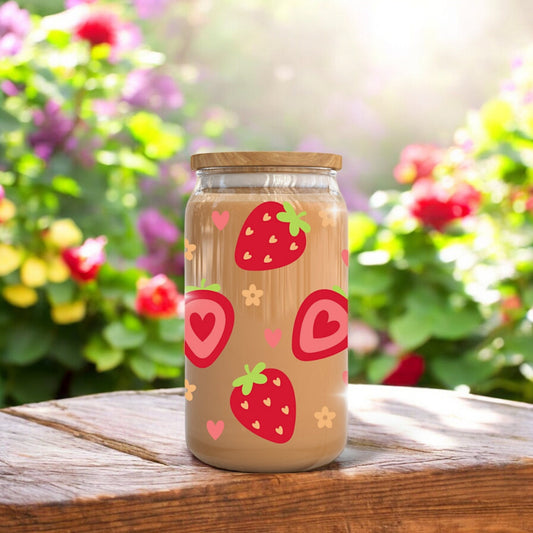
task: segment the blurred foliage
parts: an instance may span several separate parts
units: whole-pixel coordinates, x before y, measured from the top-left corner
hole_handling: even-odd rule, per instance
[[[351,215],[350,307],[355,318],[355,331],[369,324],[376,335],[364,346],[355,337],[352,343],[351,379],[381,382],[413,354],[424,357],[425,369],[417,375],[403,376],[409,383],[450,388],[533,402],[533,48],[515,61],[511,78],[505,82],[500,95],[468,115],[466,126],[456,132],[454,145],[445,151],[431,146],[408,146],[396,168],[396,178],[404,183],[411,182],[409,191],[377,191],[370,200],[374,208],[384,213],[379,224],[366,215]]]
[[[181,385],[183,381],[183,321],[179,309],[182,299],[175,286],[183,290],[183,211],[193,180],[188,168],[188,154],[198,148],[184,126],[191,114],[175,81],[161,70],[166,56],[149,48],[143,40],[140,26],[141,2],[81,4],[65,11],[63,3],[25,2],[32,15],[12,1],[0,6],[0,320],[0,405],[117,389]],[[140,287],[140,280],[160,273],[164,267],[171,279],[154,276],[155,284]],[[142,205],[150,206],[158,199],[160,211],[143,216]],[[147,298],[158,302],[166,298],[166,309],[145,305]],[[211,138],[219,138],[223,129],[210,127]],[[167,232],[160,239],[153,225]]]
[[[430,26],[423,26],[407,52],[417,61],[399,61],[389,69],[378,59],[399,32],[394,26],[382,39],[374,39],[364,17],[355,17],[350,2],[332,2],[327,16],[307,2],[282,3],[253,0],[216,3],[204,0],[96,2],[66,10],[62,1],[19,0],[30,13],[0,11],[0,405],[112,390],[183,384],[183,322],[179,290],[183,290],[183,211],[194,180],[187,165],[190,153],[214,149],[273,149],[332,150],[345,154],[344,182],[352,185],[356,176],[373,183],[388,182],[400,139],[405,139],[408,125],[420,120],[426,125],[417,133],[442,138],[446,128],[471,101],[454,98],[454,112],[448,104],[437,118],[427,97],[441,98],[427,76],[422,84],[415,74],[432,62],[422,45]],[[533,60],[529,52],[515,61],[512,78],[504,83],[501,95],[470,114],[448,150],[424,145],[405,150],[394,174],[403,186],[373,194],[369,211],[350,215],[350,380],[354,382],[439,386],[533,402],[532,284],[533,194]],[[403,89],[412,91],[409,98],[394,85],[398,71],[410,67]],[[366,204],[346,185],[343,193],[352,209]],[[384,47],[370,54],[378,63],[364,64],[362,51],[372,43]],[[479,4],[457,5],[478,24]],[[379,23],[384,3],[370,5],[371,23]],[[401,29],[409,11],[386,17]],[[464,53],[465,69],[475,71],[475,57]],[[358,31],[339,30],[339,20]],[[147,304],[164,300],[164,310]],[[168,56],[149,48],[147,39]],[[437,17],[444,33],[451,29]],[[441,53],[449,42],[441,36]],[[487,78],[474,76],[480,87]],[[346,52],[335,56],[333,45]]]

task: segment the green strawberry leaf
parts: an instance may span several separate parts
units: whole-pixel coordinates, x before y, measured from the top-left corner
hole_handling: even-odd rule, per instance
[[[251,372],[248,364],[245,365],[246,374],[237,378],[231,383],[234,388],[241,386],[242,388],[242,394],[246,396],[250,394],[255,384],[263,384],[267,382],[267,378],[262,372],[266,369],[266,364],[262,362],[256,364]]]
[[[220,292],[222,287],[218,284],[211,284],[207,286],[205,286],[206,280],[204,277],[201,281],[201,282],[199,287],[195,286],[185,286],[185,292],[189,292],[195,290],[211,290],[216,292]]]
[[[333,291],[334,291],[338,293],[347,298],[347,294],[345,292],[340,286],[336,285],[335,285],[332,287]]]
[[[278,213],[276,216],[277,219],[282,222],[289,223],[289,231],[292,236],[295,237],[299,234],[300,230],[304,232],[304,233],[308,233],[311,229],[309,224],[301,219],[301,218],[307,214],[305,211],[297,214],[293,206],[287,201],[283,202],[284,211]]]

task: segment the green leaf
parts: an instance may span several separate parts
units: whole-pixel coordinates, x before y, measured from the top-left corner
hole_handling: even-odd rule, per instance
[[[300,218],[307,214],[305,211],[298,214],[295,211],[294,207],[288,201],[284,201],[283,204],[285,211],[280,212],[275,216],[278,220],[285,223],[289,223],[289,232],[294,238],[302,231],[307,234],[311,229],[309,224]]]
[[[477,309],[473,308],[454,309],[448,306],[443,312],[442,320],[434,324],[433,329],[434,337],[453,340],[463,338],[477,329],[482,322],[482,318]]]
[[[140,354],[137,353],[132,355],[128,359],[128,363],[133,372],[140,378],[147,381],[152,381],[156,377],[157,371],[157,367],[156,363],[144,357]]]
[[[143,344],[146,339],[146,332],[144,328],[140,329],[130,329],[122,322],[116,321],[106,326],[103,331],[103,336],[113,348],[128,349],[137,347]]]
[[[58,48],[63,49],[69,44],[70,40],[70,33],[60,30],[55,29],[48,32],[47,40],[52,44]]]
[[[482,107],[480,114],[481,121],[486,131],[492,139],[498,139],[502,137],[504,133],[510,129],[513,119],[513,109],[510,103],[503,100],[491,100]]]
[[[482,360],[475,352],[470,352],[458,358],[442,356],[433,356],[427,360],[431,373],[445,386],[452,389],[460,385],[475,386],[495,374],[502,364],[495,359]]]
[[[362,213],[352,213],[348,219],[348,249],[351,254],[358,251],[363,248],[368,238],[375,234],[378,225],[368,216]]]
[[[167,365],[156,364],[156,373],[157,377],[166,379],[170,379],[179,377],[182,373],[182,367],[165,366]]]
[[[183,346],[179,343],[171,343],[155,340],[149,340],[141,347],[141,353],[153,361],[160,364],[169,366],[180,367],[184,364]]]
[[[362,296],[379,294],[384,292],[390,287],[394,280],[393,272],[389,265],[380,265],[364,266],[356,261],[351,261],[349,269],[349,292],[351,296],[356,295]]]
[[[116,367],[124,360],[124,354],[123,350],[112,347],[99,336],[95,334],[89,341],[83,351],[84,354],[87,359],[95,364],[98,372],[103,372]]]
[[[158,323],[159,334],[162,340],[169,342],[179,342],[184,340],[184,320],[180,318],[170,318],[166,319],[160,319]]]
[[[82,193],[82,190],[77,181],[67,176],[59,175],[55,175],[52,180],[52,188],[57,192],[70,196],[76,197],[80,197]]]
[[[8,392],[17,403],[29,403],[49,400],[55,398],[64,375],[62,369],[56,364],[46,360],[43,360],[31,366],[23,368],[17,368],[11,377],[11,385]]]
[[[55,337],[53,343],[50,348],[50,354],[51,358],[70,370],[79,370],[86,364],[86,360],[83,356],[82,349],[85,339],[75,330],[71,330]]]
[[[335,285],[332,287],[333,291],[334,291],[340,294],[345,297],[347,297],[346,293],[345,292],[340,286],[336,285]]]
[[[383,381],[391,371],[395,368],[398,363],[397,359],[391,356],[383,355],[370,359],[367,366],[367,377],[370,383],[378,384],[383,382]]]
[[[425,315],[407,311],[406,313],[391,320],[389,327],[389,332],[394,341],[404,349],[409,350],[418,347],[430,338],[433,328],[433,318],[429,315]]]
[[[0,355],[0,360],[6,363],[10,363],[23,366],[32,364],[40,359],[46,354],[50,347],[53,339],[53,332],[49,325],[40,324],[36,321],[30,322],[16,322],[8,331],[4,350]]]
[[[57,305],[73,301],[74,294],[76,290],[76,286],[72,280],[68,280],[61,283],[48,283],[46,286],[46,292],[49,302],[53,305]]]

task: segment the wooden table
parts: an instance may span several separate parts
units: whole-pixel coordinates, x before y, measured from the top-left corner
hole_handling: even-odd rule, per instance
[[[27,405],[0,411],[0,532],[159,532],[235,531],[256,532],[452,532],[513,533],[533,531],[533,406],[439,390],[361,385],[349,387],[350,422],[349,441],[345,452],[331,465],[313,472],[281,474],[247,474],[216,470],[193,458],[184,445],[184,391],[175,389],[144,392],[121,392]]]

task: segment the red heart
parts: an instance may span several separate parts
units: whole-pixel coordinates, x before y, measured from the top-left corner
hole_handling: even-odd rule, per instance
[[[193,331],[198,338],[203,341],[207,338],[213,329],[215,325],[215,317],[214,313],[208,313],[202,318],[199,313],[192,313],[190,320],[191,326]]]
[[[321,310],[316,316],[314,321],[313,328],[313,338],[321,338],[328,337],[332,335],[338,330],[340,326],[339,322],[335,320],[331,321],[328,320],[329,316],[328,312],[325,310]]]

